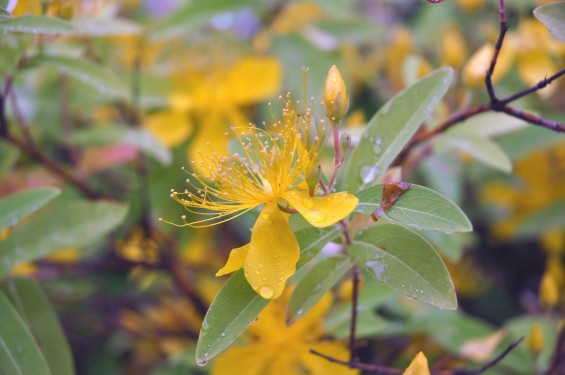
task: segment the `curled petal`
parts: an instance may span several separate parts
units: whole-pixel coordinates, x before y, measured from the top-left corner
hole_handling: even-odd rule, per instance
[[[316,227],[321,228],[327,227],[334,224],[347,217],[355,208],[358,202],[358,198],[353,195],[346,192],[335,193],[324,197],[310,197],[307,193],[299,191],[290,191],[281,196],[288,201],[310,224]]]
[[[233,249],[232,250],[226,263],[221,269],[217,271],[216,276],[222,276],[236,271],[241,268],[244,264],[248,253],[249,248],[249,244],[248,244],[241,247]]]
[[[282,294],[287,279],[295,273],[296,265],[300,255],[299,246],[295,236],[288,224],[288,217],[279,210],[276,203],[269,203],[263,209],[252,231],[251,239],[247,256],[244,267],[246,279],[254,290],[266,299],[273,299],[278,297]]]

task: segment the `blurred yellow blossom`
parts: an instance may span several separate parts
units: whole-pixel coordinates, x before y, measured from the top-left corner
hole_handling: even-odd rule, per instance
[[[537,321],[532,326],[530,333],[528,337],[528,347],[533,353],[538,354],[543,350],[544,345],[544,341],[543,332],[541,326]]]
[[[226,265],[218,271],[217,276],[225,275],[243,267],[246,279],[254,290],[266,299],[277,298],[282,294],[287,279],[294,274],[299,255],[299,245],[288,223],[288,214],[280,210],[299,212],[312,226],[322,228],[335,224],[349,215],[357,205],[358,199],[345,191],[321,197],[312,197],[305,182],[318,168],[318,157],[326,139],[327,132],[323,124],[316,125],[308,107],[303,115],[297,112],[289,94],[285,100],[281,99],[283,107],[283,119],[275,122],[269,131],[252,126],[232,128],[243,153],[229,156],[218,154],[211,147],[211,153],[202,155],[200,169],[208,172],[203,178],[195,172],[191,173],[193,180],[187,178],[187,182],[195,191],[177,192],[173,190],[171,196],[180,203],[191,213],[205,217],[190,221],[183,217],[184,225],[195,227],[206,227],[228,221],[260,205],[264,206],[252,230],[250,243],[232,251]]]
[[[460,68],[466,60],[467,54],[467,50],[466,43],[461,33],[461,30],[454,24],[450,24],[441,29],[440,35],[440,51],[441,61],[446,64],[455,68]]]
[[[346,359],[349,354],[347,347],[341,343],[325,339],[323,319],[332,302],[331,296],[327,294],[309,313],[289,327],[285,324],[286,303],[290,293],[285,293],[282,298],[269,304],[260,314],[257,321],[248,328],[248,345],[233,345],[214,361],[212,369],[212,375],[254,375],[273,374],[298,375],[302,374],[319,375],[348,375],[359,374],[358,370],[350,369],[346,366],[332,363],[308,352],[312,349],[339,359]]]
[[[484,87],[486,74],[491,62],[495,50],[494,45],[490,43],[486,43],[471,56],[463,69],[463,78],[466,85],[476,88],[480,87]],[[508,45],[509,38],[507,42],[503,47],[500,52],[492,77],[492,82],[494,83],[499,81],[511,68],[514,62],[515,50],[512,46]]]
[[[430,375],[427,359],[423,352],[419,352],[413,359],[408,368],[404,371],[403,375]]]
[[[230,126],[244,126],[249,122],[242,107],[262,101],[274,95],[279,90],[282,72],[280,64],[276,59],[268,57],[247,57],[238,61],[228,68],[221,68],[208,72],[194,71],[182,72],[179,76],[176,83],[179,88],[170,97],[168,110],[148,117],[146,122],[149,130],[161,141],[169,147],[177,146],[186,140],[194,131],[195,135],[188,150],[188,160],[198,160],[200,152],[205,152],[211,147],[217,152],[225,154],[227,150],[228,137],[224,134]]]

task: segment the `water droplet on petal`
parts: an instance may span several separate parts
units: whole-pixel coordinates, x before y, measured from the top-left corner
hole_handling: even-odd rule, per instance
[[[262,219],[269,219],[270,215],[267,213],[261,213],[261,215],[260,215]]]
[[[314,201],[310,198],[305,198],[302,200],[302,204],[307,208],[311,208],[314,207]]]
[[[274,294],[274,291],[272,287],[268,286],[263,286],[259,288],[259,293],[261,296],[262,297],[266,299],[270,299]]]
[[[326,219],[326,217],[322,212],[315,210],[314,211],[310,211],[304,214],[304,217],[313,224],[318,224],[322,222]]]

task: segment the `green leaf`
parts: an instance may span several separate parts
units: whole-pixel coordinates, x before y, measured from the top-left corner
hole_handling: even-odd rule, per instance
[[[349,256],[338,255],[337,256],[327,257],[317,260],[311,268],[307,270],[297,283],[288,304],[287,313],[287,324],[291,324],[302,317],[313,308],[320,299],[352,268],[353,263]]]
[[[33,189],[20,191],[12,194],[0,200],[0,231],[7,227],[13,226],[21,220],[24,217],[36,211],[61,193],[60,189],[56,188],[41,188],[37,189]]]
[[[417,233],[403,227],[391,224],[383,224],[371,227],[357,234],[348,251],[369,275],[379,280],[394,290],[407,296],[436,306],[440,308],[453,309],[457,308],[457,301],[453,284],[446,267],[440,257],[429,243]]]
[[[21,33],[44,34],[48,35],[55,34],[76,34],[79,30],[70,23],[62,19],[43,16],[34,16],[28,15],[19,17],[0,23],[0,29],[6,32],[17,32]]]
[[[521,223],[515,235],[520,238],[531,237],[536,237],[553,229],[565,228],[565,200],[556,200],[546,207],[539,210],[527,216]]]
[[[256,0],[242,0],[238,1],[228,0],[209,0],[205,1],[194,1],[190,2],[184,7],[174,12],[172,16],[157,27],[152,34],[152,38],[169,38],[184,34],[193,29],[202,26],[212,18],[216,14],[235,11],[249,5],[256,5]]]
[[[497,143],[485,137],[469,132],[461,130],[445,133],[437,137],[434,141],[435,149],[441,152],[445,149],[451,149],[457,152],[464,151],[480,162],[488,166],[510,174],[512,170],[512,163],[509,157]]]
[[[262,298],[250,287],[245,278],[243,270],[239,269],[228,281],[222,288],[211,305],[204,319],[198,340],[195,359],[199,365],[204,365],[212,358],[220,353],[233,343],[257,317],[270,301]]]
[[[537,7],[533,12],[535,17],[546,26],[553,35],[560,40],[565,41],[565,2],[554,2]]]
[[[107,95],[124,100],[129,97],[129,88],[127,83],[122,78],[109,68],[86,59],[65,57],[61,56],[40,56],[30,61],[30,65],[42,65],[55,68],[62,74],[67,74],[96,90],[103,95]]]
[[[451,68],[441,68],[431,73],[403,91],[387,102],[371,119],[357,146],[353,151],[345,171],[343,182],[343,190],[354,192],[375,185],[420,126],[437,106],[449,87],[453,73]]]
[[[113,144],[125,143],[136,147],[145,153],[153,157],[157,160],[166,165],[170,164],[172,160],[172,156],[170,150],[156,139],[151,133],[144,129],[140,128],[129,128],[118,125],[108,125],[104,126],[97,126],[90,128],[77,131],[73,133],[71,140],[76,144],[84,146],[103,146]]]
[[[10,12],[9,12],[3,8],[0,8],[0,22],[2,22],[13,19],[13,17]],[[1,23],[0,26],[1,28]]]
[[[6,296],[0,292],[0,368],[2,371],[2,375],[51,375],[48,365],[32,335]]]
[[[122,222],[127,212],[127,206],[122,204],[106,202],[98,202],[94,203],[83,201],[73,201],[71,202],[60,202],[52,204],[31,220],[16,227],[5,240],[0,242],[0,277],[6,276],[10,272],[12,267],[26,261],[34,260],[48,255],[59,250],[70,247],[80,247],[88,245],[102,237]]]
[[[451,233],[449,234],[437,231],[423,231],[425,232],[420,232],[433,246],[438,252],[442,256],[453,262],[459,262],[462,257],[463,253],[463,242],[460,237],[461,235]]]
[[[410,226],[417,229],[426,230],[434,230],[446,232],[466,232],[472,230],[472,224],[461,209],[454,203],[445,197],[435,191],[422,186],[413,184],[412,188],[403,192],[391,208],[385,211],[386,217],[389,221]],[[360,214],[369,215],[378,208],[382,199],[382,189],[383,185],[377,185],[357,193],[356,195],[359,200],[355,212]]]
[[[124,35],[125,36],[138,34],[142,32],[142,27],[138,24],[124,18],[115,17],[115,18],[77,16],[73,18],[72,22],[80,31],[80,35],[99,36]]]
[[[452,130],[456,132],[473,133],[483,137],[495,137],[514,132],[514,131],[525,128],[527,125],[526,121],[513,117],[501,112],[486,112],[472,117],[456,125]]]
[[[390,324],[387,320],[378,316],[373,311],[367,311],[359,314],[358,313],[356,327],[356,337],[361,338],[373,336],[377,335]],[[331,330],[331,335],[336,338],[340,338],[344,339],[349,337],[350,333],[350,322],[346,321]],[[349,320],[351,313],[349,310]]]
[[[299,267],[316,256],[322,247],[339,236],[341,229],[335,226],[322,229],[309,226],[309,227],[304,228],[294,231],[296,237],[299,244],[301,255],[300,253]]]
[[[3,287],[3,291],[10,300],[37,341],[40,345],[40,349],[48,364],[51,374],[70,375],[74,374],[74,367],[70,348],[58,319],[54,312],[52,307],[46,296],[37,282],[33,280],[21,278],[17,278]]]

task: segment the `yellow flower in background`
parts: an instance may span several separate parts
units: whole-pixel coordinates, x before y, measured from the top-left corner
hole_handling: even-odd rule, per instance
[[[464,83],[468,86],[476,88],[484,87],[486,74],[491,62],[495,49],[494,45],[490,43],[486,43],[470,57],[467,63],[463,69],[463,77]],[[510,37],[501,50],[492,77],[492,82],[496,83],[509,72],[513,64],[515,56],[515,48],[509,44],[511,44]]]
[[[313,349],[339,359],[346,359],[349,354],[346,345],[325,339],[325,334],[323,324],[323,318],[331,305],[332,299],[330,295],[326,295],[306,316],[287,328],[285,321],[287,298],[289,294],[285,293],[282,298],[268,305],[260,314],[257,321],[248,328],[248,345],[233,345],[214,361],[212,369],[212,375],[261,375],[265,374],[278,375],[307,375],[352,375],[360,372],[339,364],[335,364],[310,353],[309,349]]]
[[[558,71],[558,66],[553,59],[556,56],[562,55],[565,50],[560,41],[553,37],[542,23],[533,19],[521,21],[518,30],[513,34],[519,46],[517,49],[516,63],[519,75],[523,82],[529,86],[533,86],[546,77],[551,75]],[[542,96],[548,96],[555,92],[557,85],[550,85],[536,92]]]
[[[403,375],[430,375],[427,359],[423,352],[419,352],[413,359],[408,368],[404,371]]]
[[[273,96],[279,91],[282,72],[281,66],[276,59],[267,57],[247,57],[238,61],[228,68],[220,68],[207,73],[199,71],[184,72],[176,80],[180,88],[173,93],[169,100],[169,110],[148,117],[146,123],[148,128],[161,142],[170,147],[178,146],[183,142],[194,132],[194,137],[188,151],[188,160],[195,160],[199,158],[199,152],[209,150],[208,142],[216,152],[226,154],[229,139],[225,133],[230,126],[246,126],[249,121],[243,110],[244,106],[257,103]]]
[[[442,62],[454,68],[460,68],[464,63],[467,56],[467,49],[465,40],[459,27],[455,24],[450,24],[444,27],[443,27],[440,33],[440,57]]]
[[[299,245],[288,223],[288,215],[278,207],[288,212],[298,212],[313,226],[321,228],[335,224],[349,215],[357,205],[358,199],[345,191],[322,197],[311,196],[306,180],[313,175],[318,175],[318,156],[326,139],[324,126],[316,127],[309,108],[303,115],[296,112],[289,95],[283,103],[283,120],[276,121],[268,131],[251,126],[233,128],[242,152],[228,156],[216,153],[211,147],[208,154],[202,153],[199,169],[205,171],[205,177],[191,172],[194,181],[186,180],[196,191],[172,192],[171,196],[180,203],[191,213],[204,217],[189,222],[183,217],[186,226],[204,227],[228,221],[260,205],[264,206],[252,230],[250,243],[232,251],[226,265],[218,271],[217,276],[232,273],[243,266],[247,281],[256,292],[266,299],[277,298],[282,294],[287,279],[294,274],[299,255]]]

